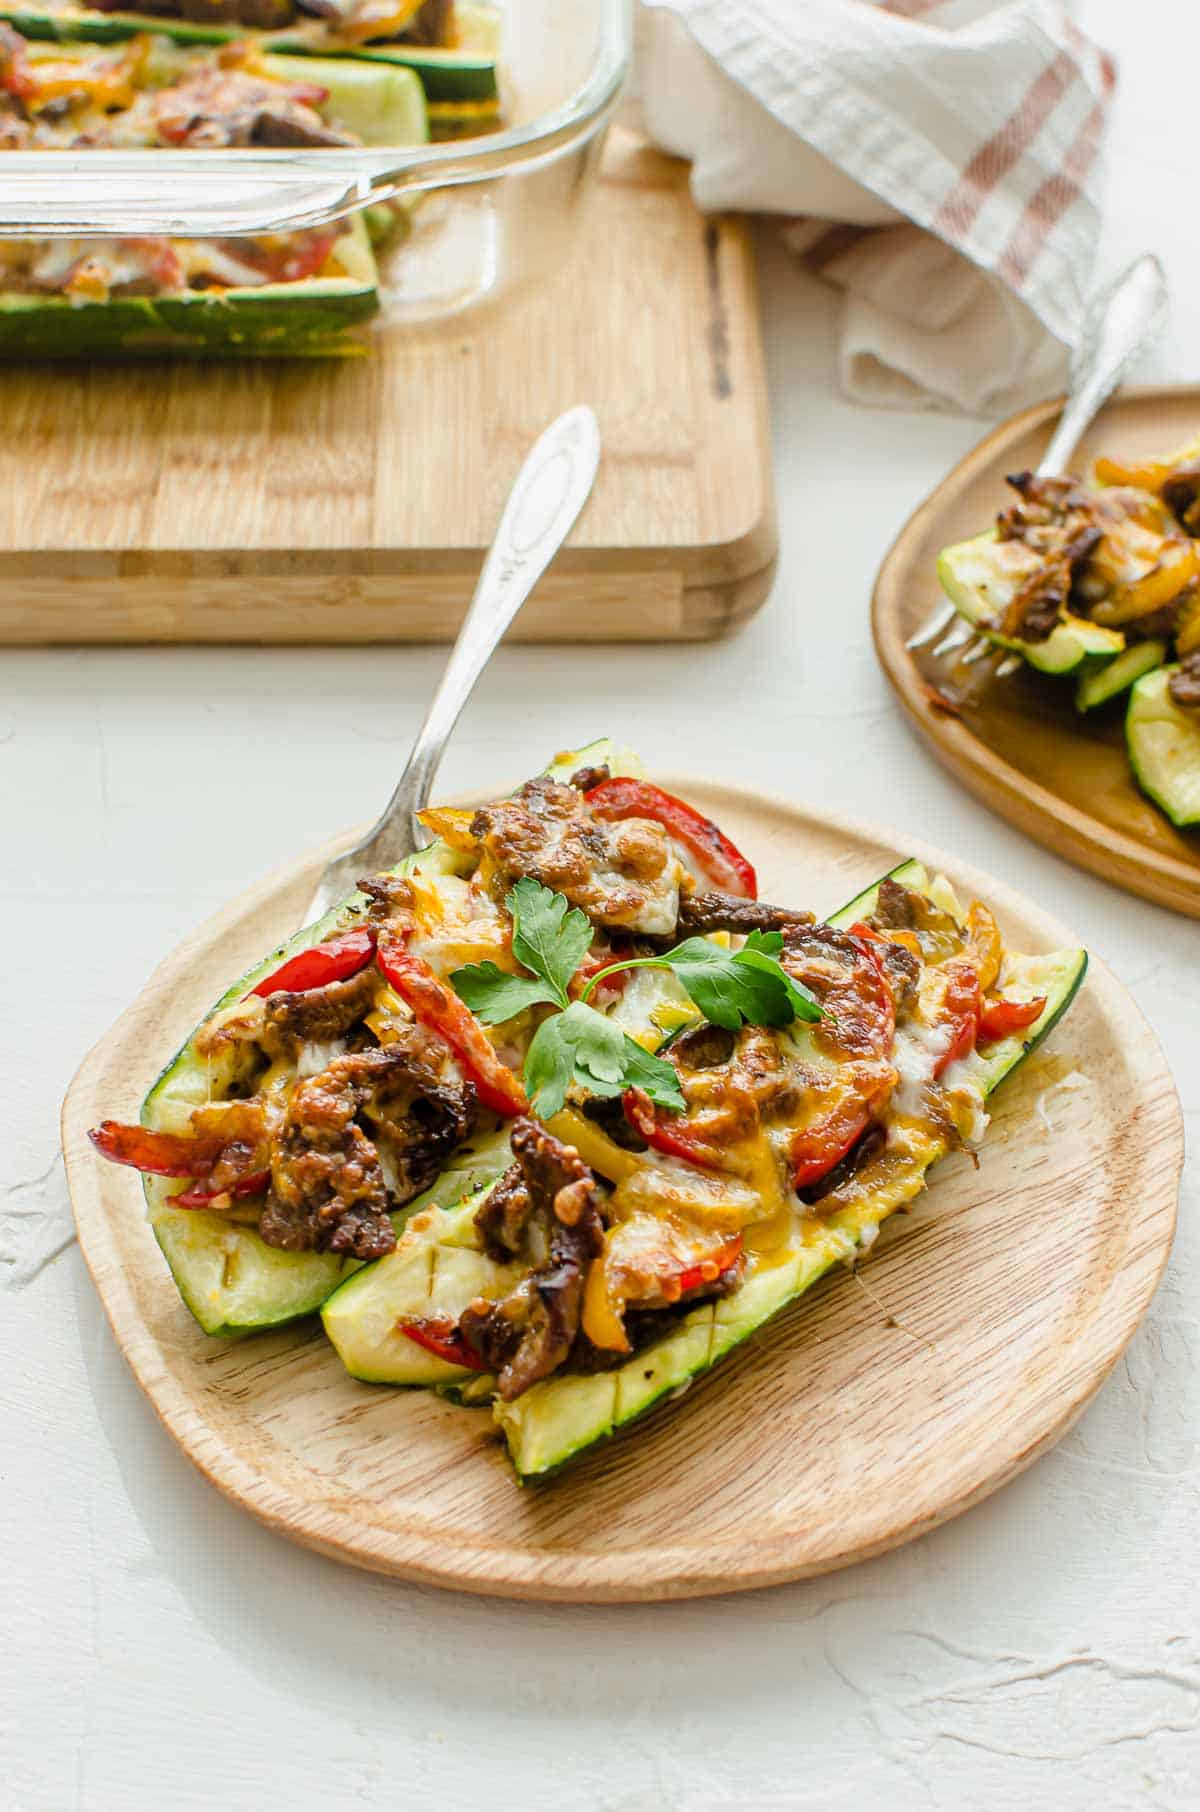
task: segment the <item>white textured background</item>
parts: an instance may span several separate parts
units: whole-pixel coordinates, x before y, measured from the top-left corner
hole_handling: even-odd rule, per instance
[[[1191,1166],[1173,1261],[1146,1323],[1095,1403],[1059,1448],[985,1506],[904,1550],[844,1575],[748,1597],[638,1610],[537,1609],[409,1589],[342,1570],[280,1542],[225,1504],[174,1449],[127,1375],[73,1247],[41,1269],[0,1265],[0,1562],[5,1577],[0,1698],[0,1808],[23,1812],[467,1807],[657,1812],[814,1808],[815,1812],[1190,1809],[1200,1805],[1200,1408],[1200,1180]],[[259,873],[373,808],[400,759],[440,657],[394,651],[6,652],[0,686],[5,1004],[0,1255],[19,1255],[64,1206],[57,1105],[78,1061],[183,932]],[[503,653],[478,692],[446,765],[449,788],[525,770],[555,748],[607,730],[638,743],[651,764],[702,768],[909,828],[1031,891],[1112,963],[1163,1037],[1194,1135],[1200,1127],[1200,930],[1065,867],[974,806],[907,732],[877,671],[866,634],[869,582],[906,513],[978,436],[979,425],[934,417],[861,414],[829,394],[832,299],[768,247],[764,275],[784,557],[771,604],[734,643],[695,650]],[[1199,377],[1200,240],[1193,183],[1200,10],[1169,0],[1091,0],[1082,17],[1123,57],[1106,267],[1150,244],[1165,252],[1177,297],[1172,336],[1146,374]]]

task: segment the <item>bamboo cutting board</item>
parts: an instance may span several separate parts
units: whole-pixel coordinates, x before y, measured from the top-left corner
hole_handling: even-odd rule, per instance
[[[717,635],[762,603],[772,578],[776,540],[753,251],[744,221],[699,216],[688,197],[686,166],[614,132],[571,266],[506,305],[436,338],[381,327],[370,357],[353,361],[0,369],[0,642],[444,640],[456,631],[512,479],[535,436],[564,408],[586,400],[598,411],[605,453],[598,485],[578,529],[511,632],[522,639],[696,638]]]
[[[887,1226],[859,1280],[839,1268],[685,1393],[538,1486],[518,1487],[485,1411],[350,1378],[313,1320],[234,1341],[206,1338],[181,1303],[146,1220],[138,1178],[100,1162],[85,1135],[106,1114],[130,1119],[159,1066],[227,984],[295,925],[329,850],[318,850],[261,883],[197,931],[164,965],[79,1071],[63,1111],[64,1150],[81,1246],[120,1348],[169,1432],[216,1487],[279,1533],[337,1559],[410,1580],[521,1598],[597,1601],[664,1599],[765,1585],[841,1567],[923,1533],[1005,1483],[1063,1433],[1119,1357],[1149,1301],[1171,1244],[1184,1148],[1180,1108],[1159,1044],[1121,984],[1097,961],[1053,1036],[996,1093],[978,1171],[962,1153],[936,1167],[928,1192]],[[793,805],[686,779],[677,786],[758,861],[764,894],[831,910],[911,853],[993,904],[1012,946],[1033,951],[1075,944],[1073,936],[1021,896],[930,850]]]

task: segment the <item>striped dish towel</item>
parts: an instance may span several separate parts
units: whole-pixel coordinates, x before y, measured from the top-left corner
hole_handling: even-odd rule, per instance
[[[692,191],[704,210],[746,208],[788,215],[787,237],[796,250],[846,293],[838,354],[841,380],[849,395],[866,402],[957,407],[976,414],[1008,410],[1058,387],[1086,304],[1099,228],[1101,148],[1115,77],[1113,60],[1079,30],[1062,0],[754,0],[641,0],[635,97],[640,126],[664,148],[693,160]]]

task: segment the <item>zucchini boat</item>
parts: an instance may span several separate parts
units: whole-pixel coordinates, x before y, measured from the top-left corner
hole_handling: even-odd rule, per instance
[[[490,1401],[519,1477],[540,1478],[601,1438],[616,1431],[713,1364],[804,1290],[837,1260],[850,1260],[870,1245],[884,1218],[921,1191],[927,1170],[948,1147],[945,1127],[913,1110],[912,1096],[936,1062],[937,1031],[913,1023],[893,1057],[902,1079],[895,1110],[885,1118],[886,1143],[857,1176],[844,1176],[817,1210],[796,1202],[757,1227],[758,1249],[749,1250],[737,1288],[699,1304],[613,1369],[556,1372],[506,1401],[496,1394],[497,1379],[462,1342],[458,1331],[479,1300],[502,1301],[520,1288],[520,1272],[486,1249],[487,1191],[456,1205],[413,1215],[395,1253],[361,1272],[332,1294],[321,1312],[326,1331],[352,1375],[369,1382],[442,1388],[476,1404]],[[1073,999],[1087,967],[1084,951],[1068,951],[1040,957],[1005,956],[997,975],[1001,1000],[1015,1006],[1013,1032],[955,1060],[943,1086],[965,1119],[982,1114],[982,1101],[1051,1030]],[[619,1193],[645,1161],[616,1145],[584,1115],[568,1107],[547,1128]],[[930,902],[930,937],[947,937],[946,922],[962,923],[961,910],[944,880],[930,882],[921,865],[910,861],[885,877],[893,892],[918,893]],[[870,919],[878,904],[881,883],[856,898],[829,922],[842,930]],[[583,1331],[588,1331],[588,1296],[585,1292]]]
[[[27,38],[59,40],[81,37],[97,42],[120,42],[141,31],[163,32],[181,45],[208,46],[249,39],[261,48],[295,55],[342,56],[388,64],[413,72],[431,101],[452,110],[455,103],[472,104],[494,120],[499,110],[497,63],[501,21],[495,7],[473,0],[433,0],[423,8],[418,0],[350,0],[349,4],[298,5],[292,0],[160,0],[145,9],[91,8],[66,0],[0,0],[0,15]]]
[[[0,357],[158,356],[162,354],[314,356],[359,350],[358,328],[379,309],[377,266],[366,226],[359,220],[298,234],[220,241],[150,239],[0,243]],[[162,38],[138,37],[119,45],[27,43],[6,27],[0,33],[0,148],[275,143],[349,144],[421,142],[428,132],[423,92],[408,70],[344,60],[278,57],[235,46],[221,52],[182,48]]]
[[[339,1251],[287,1250],[266,1242],[258,1229],[258,1216],[235,1176],[233,1193],[213,1207],[172,1205],[193,1193],[188,1185],[147,1170],[142,1178],[150,1223],[184,1302],[206,1334],[232,1335],[275,1326],[313,1312],[359,1263]],[[296,1048],[274,1051],[264,1070],[264,1050],[249,1033],[260,1028],[268,1002],[257,990],[272,977],[280,978],[280,1000],[310,1015],[320,1004],[295,960],[360,929],[369,901],[358,892],[320,920],[302,929],[231,984],[165,1067],[143,1100],[139,1124],[149,1132],[187,1141],[194,1135],[193,1114],[246,1101],[247,1096],[287,1090],[299,1071],[335,1058],[334,1046],[345,1036],[296,1038],[280,1027]],[[460,1199],[500,1174],[511,1161],[506,1139],[498,1135],[496,1117],[482,1115],[471,1133],[452,1148],[433,1183],[392,1216],[396,1228],[413,1212]],[[471,860],[438,838],[392,872],[419,882],[431,922],[444,906],[449,918],[462,899],[461,879]],[[636,771],[636,759],[606,739],[558,756],[546,774],[565,779],[579,767],[604,765],[616,774]],[[402,1022],[403,1006],[381,981],[360,1002],[351,1026],[381,1012]],[[341,979],[331,982],[334,993],[355,975],[353,949],[341,960]],[[328,991],[337,956],[317,971]],[[354,1002],[334,999],[329,1005],[349,1011]],[[137,1141],[129,1141],[130,1161],[137,1167]]]
[[[1087,965],[1083,951],[1013,955],[982,902],[963,911],[947,883],[906,862],[829,920],[758,900],[754,866],[709,819],[640,776],[634,761],[604,742],[563,756],[515,794],[470,812],[437,808],[422,815],[437,841],[270,957],[225,994],[147,1097],[140,1127],[106,1122],[92,1134],[103,1155],[146,1172],[152,1223],[189,1306],[210,1330],[266,1325],[322,1303],[323,1327],[351,1373],[366,1381],[430,1387],[491,1408],[521,1478],[542,1476],[707,1368],[833,1264],[868,1247],[885,1216],[920,1192],[929,1166],[948,1150],[980,1142],[986,1097],[1066,1010]]]

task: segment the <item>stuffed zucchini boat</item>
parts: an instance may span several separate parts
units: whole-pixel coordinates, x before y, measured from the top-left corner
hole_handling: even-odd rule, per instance
[[[481,131],[498,117],[497,53],[501,31],[496,8],[476,0],[150,0],[141,8],[116,5],[83,6],[72,0],[0,0],[0,15],[27,37],[117,42],[144,31],[166,32],[181,45],[207,46],[248,39],[260,49],[300,55],[349,56],[409,69],[418,77],[431,104],[453,121],[463,109],[474,109]]]
[[[357,218],[348,224],[268,237],[207,240],[153,238],[0,242],[0,356],[37,358],[180,353],[304,356],[354,350],[357,330],[379,307],[377,269],[367,227]],[[418,79],[408,70],[341,60],[273,56],[243,44],[212,51],[184,47],[145,33],[116,44],[31,42],[0,24],[0,149],[180,148],[263,145],[330,146],[416,143],[427,137],[425,102]]]
[[[993,530],[944,549],[938,560],[939,583],[960,615],[996,645],[1015,652],[1043,673],[1073,677],[1077,709],[1088,713],[1118,698],[1127,698],[1127,736],[1135,777],[1177,825],[1194,824],[1200,769],[1194,753],[1200,728],[1200,480],[1200,440],[1160,460],[1133,462],[1098,459],[1091,483],[1074,477],[1050,478],[1027,472],[1009,478],[1018,500],[999,515]],[[1149,728],[1170,723],[1170,758],[1163,762],[1164,735]]]
[[[265,1325],[323,1303],[322,1325],[350,1372],[370,1382],[435,1388],[490,1408],[521,1479],[543,1476],[705,1370],[830,1268],[868,1249],[885,1217],[916,1195],[939,1156],[982,1140],[987,1095],[1055,1025],[1081,983],[1087,957],[1079,949],[1029,957],[1008,951],[986,906],[961,907],[946,881],[906,862],[825,923],[805,911],[758,900],[755,868],[715,824],[641,777],[634,761],[605,743],[566,755],[513,795],[476,810],[423,814],[437,841],[391,874],[365,879],[357,896],[234,984],[150,1092],[137,1128],[106,1121],[92,1135],[103,1155],[146,1172],[152,1224],[187,1302],[210,1331]]]

